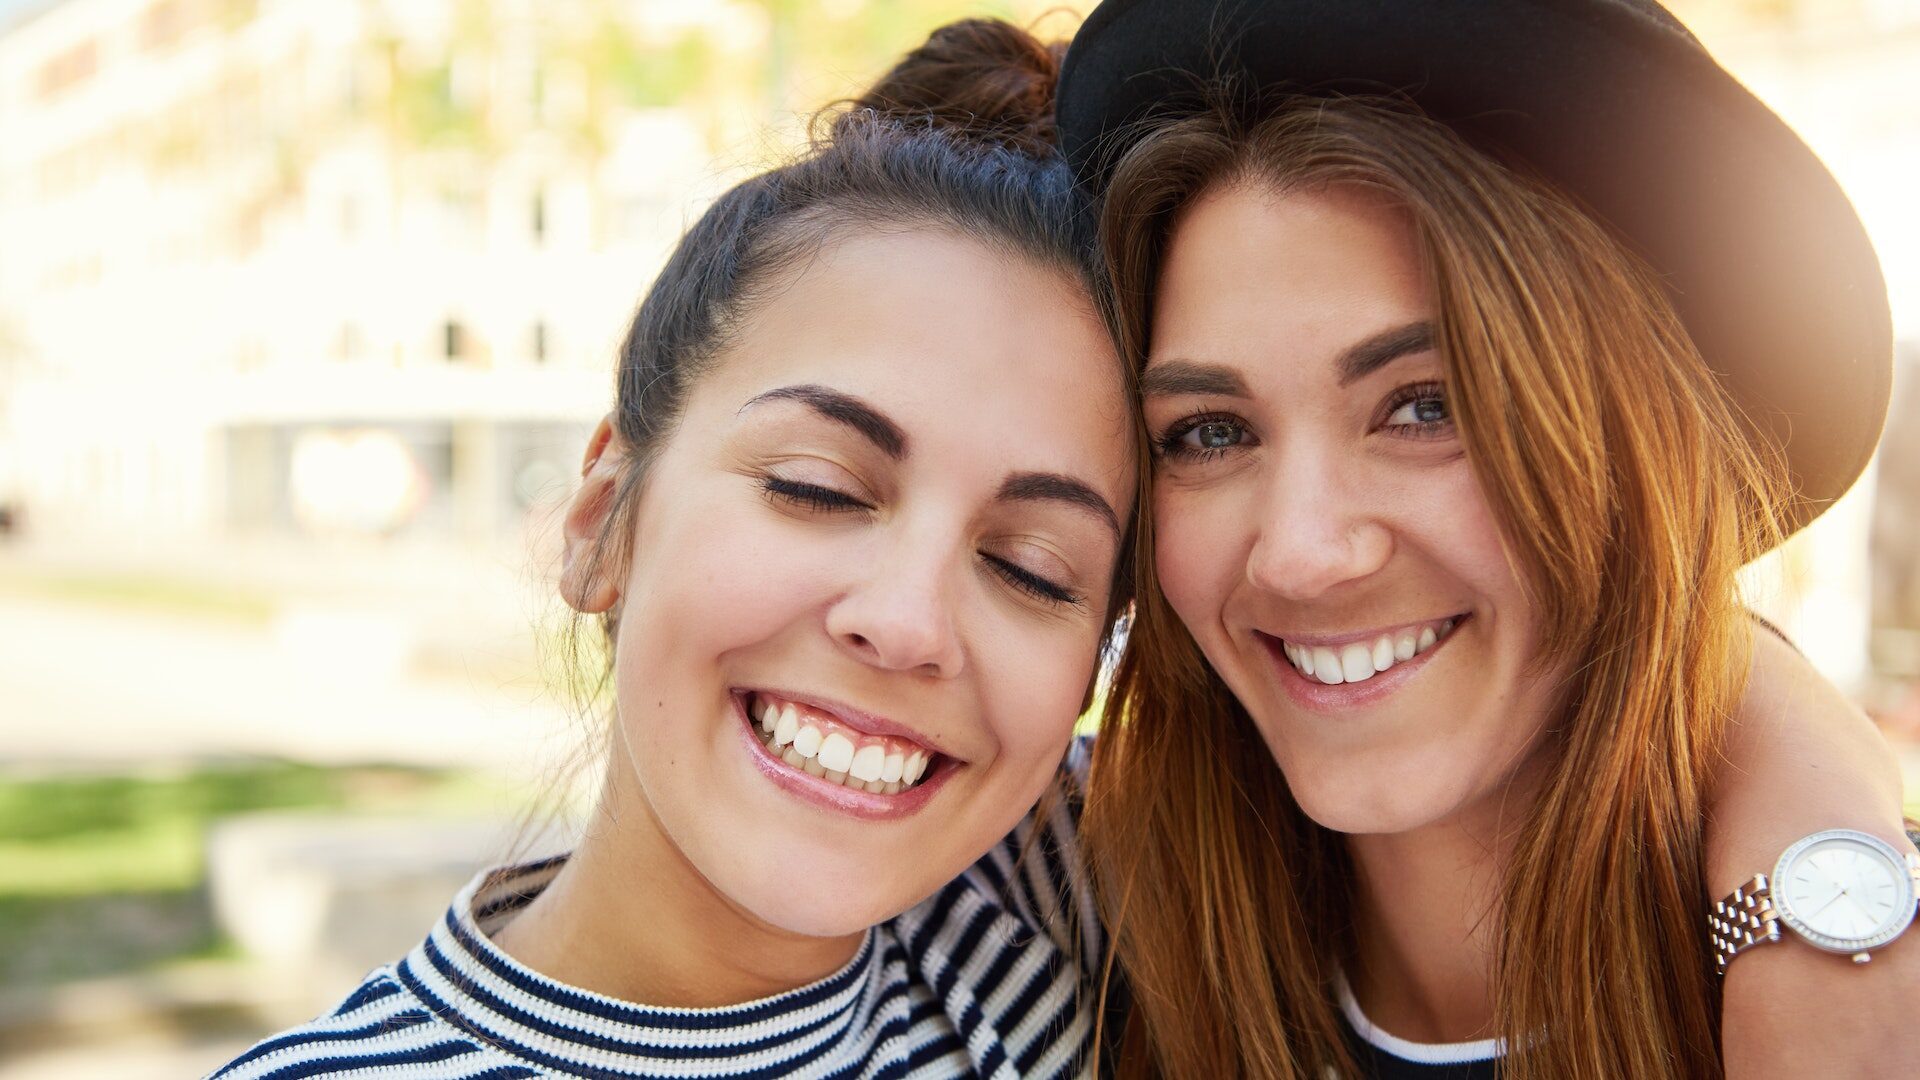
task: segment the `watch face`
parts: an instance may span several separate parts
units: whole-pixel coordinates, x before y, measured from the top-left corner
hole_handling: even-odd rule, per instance
[[[1781,918],[1813,944],[1834,951],[1850,952],[1882,945],[1902,931],[1915,915],[1915,900],[1910,872],[1891,846],[1865,834],[1839,830],[1807,837],[1787,850],[1778,864],[1772,884],[1773,903]]]

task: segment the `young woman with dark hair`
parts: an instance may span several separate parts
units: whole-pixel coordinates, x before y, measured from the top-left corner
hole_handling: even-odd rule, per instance
[[[1058,771],[1125,592],[1136,456],[1130,399],[1102,312],[1091,222],[1051,141],[1048,110],[1059,52],[1002,23],[950,26],[836,118],[811,153],[729,190],[691,228],[640,305],[619,357],[616,405],[587,446],[581,487],[566,516],[562,595],[577,611],[604,617],[613,700],[598,808],[568,856],[481,873],[412,954],[375,972],[331,1014],[257,1045],[217,1074],[229,1078],[364,1074],[454,1077],[1072,1075],[1091,1031],[1065,951],[1093,952],[1091,908],[1071,900],[1076,867],[1047,836],[1067,818],[1060,801],[1022,825]],[[935,116],[907,102],[935,92],[958,105],[965,90],[971,105]]]

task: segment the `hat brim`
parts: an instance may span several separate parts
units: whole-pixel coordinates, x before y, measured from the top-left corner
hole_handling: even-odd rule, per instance
[[[1861,221],[1838,184],[1812,151],[1660,8],[1630,0],[1259,0],[1245,3],[1105,0],[1078,33],[1065,60],[1057,111],[1062,149],[1083,182],[1099,189],[1140,121],[1193,93],[1199,81],[1226,75],[1264,91],[1399,93],[1488,151],[1524,162],[1606,222],[1662,276],[1693,339],[1760,432],[1783,446],[1797,494],[1786,523],[1797,530],[1843,494],[1866,468],[1884,423],[1892,378],[1892,330],[1884,278]]]

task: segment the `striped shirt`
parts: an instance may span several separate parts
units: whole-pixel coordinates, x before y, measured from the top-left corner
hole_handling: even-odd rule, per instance
[[[956,880],[913,910],[868,931],[852,962],[819,982],[759,1001],[719,1009],[669,1009],[639,1005],[560,984],[520,964],[491,943],[490,936],[552,881],[566,857],[481,872],[458,894],[444,917],[405,958],[375,970],[330,1013],[256,1045],[213,1075],[221,1080],[349,1076],[505,1080],[524,1077],[1060,1077],[1080,1074],[1093,1034],[1091,995],[1076,977],[1105,948],[1074,835],[1079,798],[1068,793],[1051,799]],[[1069,777],[1084,767],[1084,747],[1076,747]]]

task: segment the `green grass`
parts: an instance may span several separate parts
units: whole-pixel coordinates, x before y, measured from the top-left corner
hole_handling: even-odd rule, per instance
[[[220,817],[261,810],[331,810],[343,813],[451,811],[481,805],[494,794],[472,777],[450,772],[379,766],[331,768],[277,761],[258,761],[137,775],[0,777],[0,983],[16,986],[134,970],[156,963],[221,953],[226,947],[212,925],[203,889],[206,830]]]

